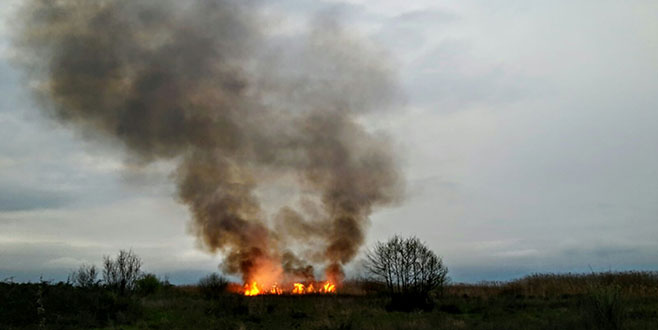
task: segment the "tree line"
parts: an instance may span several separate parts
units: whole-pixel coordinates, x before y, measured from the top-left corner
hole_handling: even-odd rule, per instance
[[[101,271],[94,265],[83,264],[69,275],[67,282],[82,288],[90,288],[102,285],[117,292],[121,295],[125,295],[130,292],[137,290],[146,291],[145,293],[149,293],[154,291],[163,284],[168,284],[167,279],[163,283],[153,274],[145,274],[140,270],[143,264],[142,259],[131,250],[120,250],[116,257],[104,256]]]

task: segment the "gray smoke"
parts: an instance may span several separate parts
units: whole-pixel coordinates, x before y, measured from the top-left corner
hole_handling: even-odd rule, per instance
[[[129,155],[145,164],[160,160],[173,160],[179,165],[174,174],[179,199],[188,206],[193,216],[191,228],[205,249],[226,254],[223,269],[250,281],[264,272],[277,273],[276,277],[307,277],[313,274],[312,264],[321,264],[330,278],[340,282],[343,265],[352,260],[364,240],[364,231],[374,207],[388,204],[400,198],[401,178],[387,139],[370,133],[357,121],[361,114],[389,107],[396,94],[395,82],[382,53],[367,42],[347,33],[327,15],[319,15],[309,29],[298,31],[277,31],[274,23],[261,13],[262,6],[251,1],[203,0],[182,2],[155,0],[27,0],[21,10],[15,43],[21,65],[26,71],[42,107],[57,120],[124,145]],[[260,189],[280,185],[297,197],[274,212],[263,206]]]

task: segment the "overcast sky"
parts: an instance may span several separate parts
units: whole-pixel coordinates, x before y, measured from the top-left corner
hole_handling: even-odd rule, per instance
[[[616,270],[658,270],[658,1],[515,1],[357,0],[351,1],[273,0],[268,6],[289,19],[288,25],[301,24],[319,10],[332,10],[346,27],[379,43],[387,51],[397,69],[405,100],[398,110],[362,119],[368,126],[392,135],[408,181],[405,202],[373,213],[367,244],[398,234],[418,236],[446,261],[453,281],[507,280],[535,272],[572,272]],[[195,238],[187,232],[188,211],[174,199],[175,188],[168,178],[169,164],[156,164],[146,173],[128,172],[121,151],[47,119],[30,100],[18,70],[11,64],[10,30],[6,24],[0,27],[0,256],[0,280],[14,276],[14,280],[62,279],[82,262],[100,264],[102,256],[129,247],[144,259],[144,270],[168,276],[176,283],[194,282],[202,275],[216,270],[222,256],[207,254],[196,247]],[[8,23],[19,0],[0,3],[0,20]]]

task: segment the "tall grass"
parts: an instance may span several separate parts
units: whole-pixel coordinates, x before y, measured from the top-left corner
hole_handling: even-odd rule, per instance
[[[593,282],[589,286],[587,295],[584,300],[582,309],[586,324],[590,329],[607,330],[621,330],[628,314],[628,310],[624,295],[620,286],[616,284],[597,283]]]
[[[476,284],[453,284],[447,287],[447,294],[454,295],[486,298],[491,296],[506,295],[511,296],[548,298],[562,296],[573,296],[589,294],[594,283],[599,286],[616,285],[622,294],[637,297],[658,297],[658,272],[636,271],[628,272],[610,272],[579,274],[568,273],[562,274],[533,274],[526,277],[508,282],[483,282]]]

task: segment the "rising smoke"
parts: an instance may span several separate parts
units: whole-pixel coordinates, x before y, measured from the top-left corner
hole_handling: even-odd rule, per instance
[[[387,138],[367,132],[358,120],[361,115],[389,107],[397,94],[393,76],[382,54],[375,47],[344,30],[327,15],[319,15],[307,29],[279,29],[271,14],[264,14],[264,5],[252,1],[204,0],[182,2],[155,0],[28,0],[22,8],[15,41],[19,59],[44,110],[59,121],[125,146],[129,156],[144,164],[165,159],[178,164],[174,174],[179,200],[187,205],[194,216],[190,227],[204,249],[225,254],[224,271],[241,275],[245,281],[260,280],[263,284],[290,278],[313,278],[313,265],[323,265],[327,277],[340,282],[343,265],[353,260],[364,240],[364,231],[373,208],[394,202],[400,195],[401,178]],[[266,187],[280,187],[284,202],[272,211],[262,201]]]

